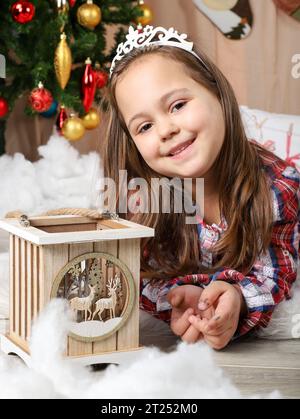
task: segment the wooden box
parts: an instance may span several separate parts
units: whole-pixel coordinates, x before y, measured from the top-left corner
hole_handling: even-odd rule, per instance
[[[0,227],[10,233],[10,312],[9,333],[1,338],[1,349],[6,352],[14,352],[21,356],[26,362],[30,363],[29,344],[32,322],[49,301],[53,298],[64,298],[68,300],[71,308],[74,312],[74,321],[68,337],[66,356],[79,358],[86,364],[97,362],[119,362],[121,354],[128,354],[139,349],[139,288],[140,266],[140,238],[154,236],[154,230],[125,220],[102,219],[94,220],[88,217],[74,216],[48,216],[46,217],[31,217],[29,227],[22,226],[19,220],[15,219],[0,220]]]

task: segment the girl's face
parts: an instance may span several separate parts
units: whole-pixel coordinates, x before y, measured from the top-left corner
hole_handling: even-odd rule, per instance
[[[193,80],[186,72],[183,64],[157,54],[142,57],[136,60],[121,77],[116,86],[116,100],[129,132],[145,162],[155,171],[164,176],[186,178],[209,177],[209,171],[216,159],[221,149],[225,134],[225,126],[221,106],[217,98],[204,87]]]

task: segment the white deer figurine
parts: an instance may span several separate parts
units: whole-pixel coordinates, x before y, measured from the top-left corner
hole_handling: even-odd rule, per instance
[[[91,306],[95,295],[96,287],[97,286],[93,286],[89,285],[90,290],[90,294],[86,297],[77,297],[73,298],[69,301],[71,309],[78,311],[84,311],[85,313],[85,321],[87,321],[87,312],[89,312],[89,316],[88,320],[90,320],[92,313],[90,309]]]
[[[98,314],[100,321],[102,321],[102,317],[101,316],[102,312],[106,309],[109,309],[110,314],[110,318],[114,318],[115,316],[115,308],[117,300],[117,296],[116,291],[120,283],[120,277],[116,274],[114,280],[112,277],[109,281],[108,285],[105,286],[109,289],[108,293],[109,297],[107,298],[102,298],[96,301],[95,305],[95,309],[93,313],[92,319],[92,321],[97,313],[99,313]]]

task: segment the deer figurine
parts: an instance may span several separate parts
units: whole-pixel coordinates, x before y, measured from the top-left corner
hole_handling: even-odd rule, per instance
[[[112,277],[109,281],[108,285],[105,286],[108,288],[108,298],[102,298],[96,301],[95,305],[95,309],[93,313],[92,319],[92,321],[97,313],[101,322],[102,321],[102,317],[101,316],[102,312],[106,309],[109,309],[110,314],[110,318],[114,318],[115,316],[115,308],[117,300],[117,296],[116,291],[120,283],[120,277],[116,274],[114,280]]]
[[[92,303],[95,296],[96,286],[93,286],[89,285],[90,290],[90,294],[86,297],[81,297],[83,298],[77,297],[73,298],[69,301],[71,309],[78,311],[84,311],[85,313],[85,321],[90,320],[92,313],[90,309]],[[89,312],[89,316],[87,320],[87,312]]]

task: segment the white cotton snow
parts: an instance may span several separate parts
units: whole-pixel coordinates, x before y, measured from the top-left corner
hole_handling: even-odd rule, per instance
[[[0,188],[1,192],[0,207],[0,217],[4,217],[8,211],[20,210],[29,215],[37,215],[51,209],[56,209],[64,207],[71,207],[90,208],[96,205],[97,199],[97,183],[102,175],[99,156],[95,151],[83,156],[66,140],[58,135],[53,135],[47,144],[38,148],[41,159],[34,163],[27,161],[22,154],[17,153],[13,156],[4,155],[0,157]]]
[[[32,364],[31,370],[17,360],[5,355],[0,355],[0,398],[88,398],[103,399],[150,398],[196,399],[207,398],[242,398],[240,392],[230,381],[215,363],[212,356],[212,350],[203,343],[191,345],[180,343],[174,351],[169,353],[163,352],[155,348],[147,348],[135,361],[127,362],[120,366],[112,365],[100,373],[96,373],[87,368],[64,359],[61,355],[66,343],[66,336],[71,320],[66,303],[62,300],[52,300],[48,306],[41,314],[33,329],[33,334],[31,342]],[[279,398],[278,391],[266,397]]]

